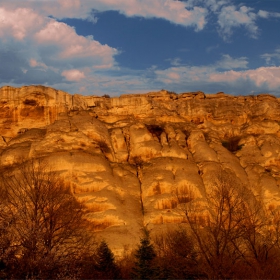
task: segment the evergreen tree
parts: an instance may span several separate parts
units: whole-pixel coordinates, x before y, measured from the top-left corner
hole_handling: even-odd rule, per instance
[[[115,262],[114,255],[110,249],[105,241],[102,241],[99,246],[97,250],[96,257],[96,266],[95,264],[96,271],[98,275],[98,279],[119,279],[120,277],[120,271],[118,267]]]
[[[135,254],[136,260],[135,265],[133,269],[133,278],[138,279],[151,279],[155,278],[157,274],[157,270],[153,262],[156,256],[156,254],[153,246],[150,242],[150,238],[149,233],[145,228],[144,231],[144,235],[142,239],[141,237],[140,244]]]

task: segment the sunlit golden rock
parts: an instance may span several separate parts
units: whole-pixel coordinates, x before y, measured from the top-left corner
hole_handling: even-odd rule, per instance
[[[8,167],[33,158],[42,158],[48,161],[49,165],[70,183],[73,193],[86,204],[91,212],[88,217],[95,223],[95,234],[105,237],[111,247],[117,251],[126,246],[134,246],[139,240],[140,230],[143,225],[155,230],[169,224],[179,224],[184,222],[180,204],[187,203],[195,198],[202,201],[215,176],[222,172],[230,175],[233,184],[243,185],[266,204],[280,207],[280,100],[268,94],[253,96],[233,96],[221,93],[211,95],[198,92],[177,94],[164,91],[110,97],[71,95],[65,92],[41,86],[30,86],[15,88],[6,86],[0,89],[0,167]]]

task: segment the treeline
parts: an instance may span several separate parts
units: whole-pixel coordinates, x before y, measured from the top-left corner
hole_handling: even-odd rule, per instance
[[[189,187],[177,188],[174,192],[174,198],[177,202],[177,211],[184,217],[181,226],[174,225],[173,229],[156,235],[144,227],[138,247],[131,252],[127,252],[121,257],[116,258],[105,240],[99,242],[93,237],[94,225],[86,219],[88,211],[86,207],[74,197],[69,186],[43,162],[33,161],[20,165],[12,170],[1,170],[0,187],[0,279],[7,279],[280,279],[280,214],[276,207],[264,204],[245,187],[237,183],[226,171],[215,175],[203,198],[196,196],[194,190]]]

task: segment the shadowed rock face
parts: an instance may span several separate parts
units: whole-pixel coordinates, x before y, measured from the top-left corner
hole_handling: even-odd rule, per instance
[[[20,88],[4,87],[0,89],[0,161],[1,167],[13,165],[20,161],[35,158],[43,158],[71,184],[73,192],[91,208],[90,218],[95,221],[97,234],[104,236],[116,253],[126,245],[134,246],[139,241],[140,229],[143,224],[157,230],[171,224],[183,222],[183,217],[178,209],[178,198],[175,194],[186,193],[190,188],[197,199],[202,198],[218,172],[229,174],[237,184],[243,184],[255,195],[261,198],[267,206],[280,206],[279,188],[280,184],[280,100],[268,94],[253,96],[232,96],[221,93],[208,95],[201,92],[176,94],[165,91],[128,95],[111,98],[75,95],[42,86],[29,86]]]

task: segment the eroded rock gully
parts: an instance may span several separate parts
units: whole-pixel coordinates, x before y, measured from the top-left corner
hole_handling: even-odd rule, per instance
[[[140,227],[144,224],[156,230],[171,224],[183,222],[183,217],[178,209],[175,194],[191,187],[196,197],[203,197],[214,176],[222,170],[232,174],[236,181],[246,186],[267,205],[280,206],[279,188],[280,184],[280,100],[268,94],[253,96],[233,96],[222,93],[208,95],[201,92],[176,94],[165,91],[128,95],[111,98],[75,95],[42,86],[30,86],[19,88],[6,87],[0,88],[0,163],[2,167],[11,165],[23,160],[34,158],[46,158],[51,166],[70,182],[75,195],[85,202],[91,210],[90,218],[95,221],[98,234],[103,235],[116,252],[128,244],[132,246],[139,241]]]

